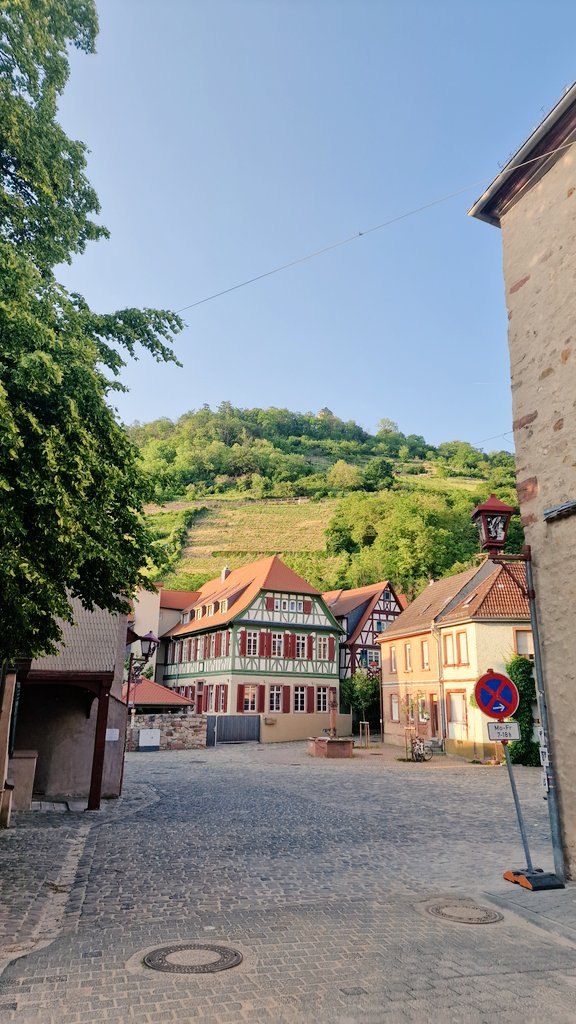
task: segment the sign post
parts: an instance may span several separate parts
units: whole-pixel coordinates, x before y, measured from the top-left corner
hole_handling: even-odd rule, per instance
[[[488,734],[490,739],[501,742],[504,748],[505,758],[523,846],[527,865],[526,869],[504,871],[504,879],[520,885],[530,890],[564,888],[564,883],[555,875],[534,867],[530,853],[526,829],[512,767],[508,746],[508,742],[520,739],[520,728],[517,722],[502,721],[515,713],[519,704],[519,692],[513,681],[489,668],[487,672],[479,678],[475,686],[475,699],[480,710],[487,716],[497,721],[488,722]]]

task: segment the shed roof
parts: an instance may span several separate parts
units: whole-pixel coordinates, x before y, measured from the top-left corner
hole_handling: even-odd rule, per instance
[[[134,704],[164,706],[189,706],[195,702],[151,680],[142,679],[130,685],[130,702]],[[122,696],[125,703],[128,698],[128,684],[124,683]]]

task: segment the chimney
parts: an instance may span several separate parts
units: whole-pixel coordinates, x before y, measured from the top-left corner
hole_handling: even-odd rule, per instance
[[[224,582],[230,574],[230,570],[228,566],[227,565],[222,569],[220,577],[222,583],[223,582]]]

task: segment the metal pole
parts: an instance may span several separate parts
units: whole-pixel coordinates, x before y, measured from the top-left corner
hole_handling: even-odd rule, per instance
[[[539,633],[532,566],[531,550],[528,546],[525,550],[526,558],[526,574],[532,631],[534,643],[534,664],[541,726],[548,755],[549,764],[544,766],[547,782],[547,799],[554,860],[555,872],[559,879],[564,883],[566,877],[564,856],[562,844],[559,807],[555,773],[551,754],[550,737],[547,706],[542,665]]]
[[[516,785],[513,773],[508,746],[508,742],[504,741],[503,743],[507,768],[511,786],[523,845],[527,864],[528,872],[534,874],[534,869],[529,849],[527,836]]]

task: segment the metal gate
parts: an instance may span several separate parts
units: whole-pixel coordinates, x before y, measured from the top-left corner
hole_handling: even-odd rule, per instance
[[[223,715],[218,717],[217,722],[217,732],[216,734],[218,743],[231,743],[235,742],[260,741],[260,715]]]
[[[214,747],[216,742],[216,723],[217,719],[215,715],[206,716],[207,718],[206,747]]]

